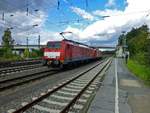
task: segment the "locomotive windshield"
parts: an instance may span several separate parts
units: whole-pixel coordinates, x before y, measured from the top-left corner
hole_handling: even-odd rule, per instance
[[[48,48],[61,48],[61,43],[59,42],[48,42],[47,45]]]

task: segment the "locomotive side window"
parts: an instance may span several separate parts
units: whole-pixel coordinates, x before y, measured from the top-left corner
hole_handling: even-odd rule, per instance
[[[47,45],[48,48],[61,48],[61,43],[59,42],[48,42]]]

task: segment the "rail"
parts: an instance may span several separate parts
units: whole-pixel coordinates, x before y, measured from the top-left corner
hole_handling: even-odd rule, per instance
[[[28,103],[24,106],[21,108],[14,111],[13,113],[22,113],[27,110],[41,101],[54,93],[62,88],[76,80],[92,70],[93,69],[100,65],[101,64],[105,62],[101,62],[96,65],[92,67],[81,73],[75,77],[74,77],[69,80],[68,80],[62,84],[61,84],[57,87],[53,89],[50,90],[49,89],[47,93],[43,95],[29,103]],[[64,108],[59,112],[62,113],[66,113],[69,109],[82,94],[89,86],[97,77],[104,69],[105,68],[110,64],[111,60],[108,60],[98,73],[90,80],[87,84],[75,97],[75,98],[72,99],[71,102],[68,103],[65,107],[66,108]]]

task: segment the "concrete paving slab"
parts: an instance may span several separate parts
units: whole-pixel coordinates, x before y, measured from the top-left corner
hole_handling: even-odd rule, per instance
[[[149,94],[137,95],[139,94],[131,95],[129,97],[129,105],[131,106],[133,113],[150,113],[150,92]]]
[[[127,92],[127,104],[126,108],[131,110],[128,110],[129,113],[131,112],[131,113],[150,113],[150,88],[144,85],[134,74],[129,71],[125,64],[123,59],[118,59],[118,66],[117,64],[118,70],[118,72],[119,82],[120,80],[119,84],[119,88],[122,89],[122,90]],[[119,112],[122,113],[127,113],[124,107],[121,107],[124,105],[120,106],[119,106],[121,111]],[[119,105],[121,105],[120,103]],[[130,111],[132,110],[132,112]]]
[[[114,59],[110,67],[106,73],[104,80],[102,84],[103,86],[102,85],[98,91],[97,91],[96,95],[91,104],[89,108],[88,113],[115,113],[115,101],[116,103],[115,98],[116,94],[115,90],[116,92],[115,79],[116,81],[115,74],[115,62]],[[119,104],[118,102],[119,106],[119,109],[120,113],[131,113],[130,107],[127,102],[128,93],[126,91],[119,89],[118,93],[119,97]],[[120,72],[124,72],[121,68],[120,71]]]
[[[114,111],[110,111],[106,109],[104,109],[97,107],[93,107],[89,109],[88,113],[114,113]]]
[[[119,103],[119,113],[132,113],[130,106],[127,104],[127,102],[123,103]]]
[[[95,97],[92,102],[89,108],[88,113],[150,113],[150,88],[145,86],[144,85],[139,79],[128,70],[125,64],[123,59],[117,59],[117,63],[116,69],[117,67],[118,85],[118,106],[119,112],[115,112],[115,105],[116,99],[115,101],[116,93],[116,86],[115,65],[115,61],[114,59],[110,67],[106,73],[106,75],[103,82],[102,81],[102,85],[100,88],[97,92]]]
[[[121,79],[120,82],[120,83],[122,86],[135,87],[141,87],[140,83],[136,80],[125,79]]]

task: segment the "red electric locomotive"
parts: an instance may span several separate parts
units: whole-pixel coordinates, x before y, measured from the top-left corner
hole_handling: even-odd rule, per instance
[[[43,55],[44,64],[47,65],[61,67],[65,66],[64,65],[76,63],[83,62],[99,58],[102,56],[101,51],[98,50],[88,46],[84,44],[79,43],[74,41],[63,39],[65,40],[59,41],[50,41],[47,43],[47,47],[45,48],[44,49],[44,57]]]

